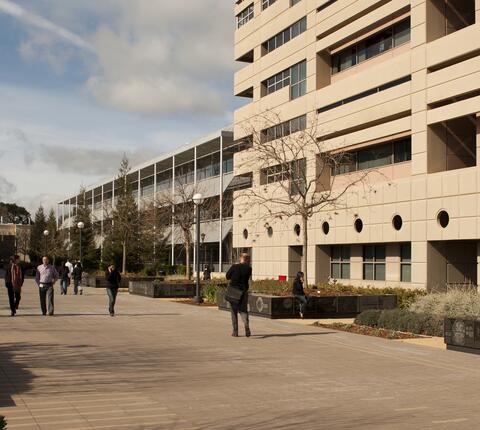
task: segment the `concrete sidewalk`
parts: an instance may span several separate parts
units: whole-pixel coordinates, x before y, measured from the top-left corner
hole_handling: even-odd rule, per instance
[[[253,338],[231,338],[228,313],[119,293],[116,318],[108,317],[106,291],[87,289],[84,296],[56,296],[56,317],[40,317],[37,288],[28,280],[18,315],[14,319],[9,316],[5,287],[0,289],[0,415],[7,416],[9,430],[150,429],[232,429],[383,429],[474,429],[480,427],[479,395],[480,377],[480,357],[453,352],[260,318],[252,318]]]

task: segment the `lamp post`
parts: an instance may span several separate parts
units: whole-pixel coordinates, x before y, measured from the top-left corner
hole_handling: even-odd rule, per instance
[[[201,236],[201,242],[203,250],[203,254],[202,265],[204,267],[206,263],[206,250],[204,242],[205,240],[206,235],[202,231]]]
[[[79,230],[79,259],[81,265],[82,263],[82,230],[85,226],[85,224],[81,221],[77,223],[77,227]]]
[[[46,257],[47,253],[47,238],[49,234],[49,231],[48,230],[44,230],[43,232],[44,238],[44,254]]]
[[[196,242],[195,246],[196,252],[196,291],[195,301],[198,305],[203,301],[200,294],[200,257],[199,253],[200,243],[200,208],[204,201],[202,194],[196,193],[192,199],[194,204],[196,208]]]

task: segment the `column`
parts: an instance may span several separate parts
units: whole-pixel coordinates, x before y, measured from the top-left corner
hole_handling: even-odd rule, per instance
[[[197,226],[195,221],[194,225],[193,244],[194,244],[193,251],[193,271],[191,272],[195,273],[196,269],[196,262],[197,254],[196,256],[197,243],[196,239],[197,235],[196,232]],[[194,150],[194,194],[200,191],[197,188],[197,148],[195,145]],[[195,211],[200,209],[197,205]],[[196,212],[195,214],[195,220],[196,218]]]
[[[175,263],[175,245],[174,236],[175,226],[173,218],[173,211],[174,209],[172,205],[172,219],[171,240],[171,264],[174,265]],[[172,158],[172,201],[174,201],[175,193],[175,155],[173,155]]]
[[[224,147],[223,142],[223,131],[220,134],[220,173],[219,196],[219,204],[220,208],[219,223],[219,267],[218,272],[222,272],[222,264],[223,242],[223,194],[224,190],[223,183],[223,151]]]

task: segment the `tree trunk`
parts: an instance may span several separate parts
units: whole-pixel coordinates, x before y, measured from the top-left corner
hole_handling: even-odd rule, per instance
[[[308,262],[308,232],[307,228],[308,222],[308,218],[303,217],[302,222],[302,263],[301,268],[302,266],[302,271],[304,274],[305,285],[308,285],[307,260]]]
[[[186,251],[186,276],[189,281],[191,279],[190,262],[190,249],[191,245],[189,240],[187,240],[185,245]]]
[[[126,241],[122,242],[122,274],[125,274],[126,270]]]

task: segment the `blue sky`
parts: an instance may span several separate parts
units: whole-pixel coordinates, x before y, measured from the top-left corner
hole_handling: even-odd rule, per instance
[[[49,208],[57,201],[78,190],[82,184],[86,185],[115,174],[122,154],[126,152],[134,165],[231,123],[233,110],[240,104],[232,95],[233,74],[237,66],[233,63],[233,5],[226,0],[180,0],[168,3],[162,0],[0,0],[0,188],[0,200],[20,203],[33,212],[41,204]]]

